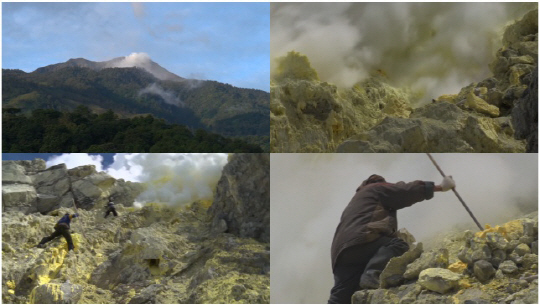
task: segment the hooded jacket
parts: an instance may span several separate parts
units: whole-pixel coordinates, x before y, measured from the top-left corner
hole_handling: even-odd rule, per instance
[[[433,197],[434,187],[434,182],[414,181],[409,183],[399,182],[394,184],[383,182],[369,184],[365,181],[357,190],[355,195],[347,206],[343,212],[338,226],[335,233],[331,249],[332,269],[334,270],[338,256],[343,250],[352,246],[364,244],[374,241],[383,236],[395,236],[397,229],[397,210],[413,205],[413,204]]]
[[[73,217],[73,215],[67,214],[65,214],[57,223],[55,226],[55,228],[61,228],[61,227],[69,229],[70,228],[70,224],[71,220]]]

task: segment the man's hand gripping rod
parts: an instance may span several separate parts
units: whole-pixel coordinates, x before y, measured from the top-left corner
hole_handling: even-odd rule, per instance
[[[473,214],[464,201],[455,189],[456,188],[452,188],[452,190],[474,221],[481,231],[483,231],[484,230],[478,221]],[[426,153],[427,155],[434,165],[444,178],[445,176],[444,172],[442,170],[438,165],[431,155],[430,153]]]

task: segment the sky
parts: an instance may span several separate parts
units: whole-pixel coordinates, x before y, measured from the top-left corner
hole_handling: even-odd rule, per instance
[[[378,71],[387,76],[387,81],[394,86],[410,88],[420,96],[418,103],[426,103],[443,94],[457,94],[461,88],[490,76],[489,63],[493,61],[495,52],[502,46],[502,36],[505,26],[520,18],[531,9],[539,7],[537,3],[430,3],[426,2],[408,3],[404,2],[394,3],[271,3],[271,67],[275,64],[275,60],[293,50],[306,55],[322,80],[344,88],[349,88]]]
[[[151,202],[157,202],[173,206],[181,206],[191,203],[196,200],[212,200],[214,190],[221,176],[223,168],[228,163],[228,154],[218,153],[213,154],[203,153],[192,154],[188,153],[130,153],[102,154],[71,153],[67,154],[2,154],[3,160],[32,160],[36,158],[45,159],[47,168],[64,162],[69,169],[84,165],[94,165],[97,172],[103,171],[115,178],[127,181],[146,183],[147,189],[135,199],[135,205],[139,207]]]
[[[171,72],[185,78],[213,80],[243,88],[251,88],[269,91],[269,62],[270,24],[269,3],[114,3],[110,2],[88,3],[69,3],[58,2],[54,3],[2,3],[2,67],[30,72],[40,67],[82,57],[92,61],[104,61],[134,53],[146,53],[157,63]]]
[[[386,182],[411,181],[417,180],[432,181],[439,185],[443,178],[425,154],[271,154],[271,240],[272,250],[271,303],[326,303],[333,284],[330,255],[331,242],[343,210],[354,195],[357,187],[372,174],[378,174],[386,178]],[[446,175],[452,175],[456,183],[456,189],[481,224],[497,225],[525,212],[538,211],[538,154],[431,154]],[[479,230],[453,192],[449,191],[441,193],[437,192],[433,198],[398,211],[398,228],[407,228],[420,242],[426,242],[432,236],[457,226],[461,229]]]

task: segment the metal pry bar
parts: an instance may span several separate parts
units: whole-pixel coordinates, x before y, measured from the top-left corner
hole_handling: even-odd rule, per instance
[[[462,204],[474,221],[481,231],[483,231],[484,230],[478,221],[475,217],[472,212],[468,207],[455,188],[452,188],[452,190]],[[445,176],[445,175],[441,168],[438,165],[430,153],[426,153],[429,158],[437,169],[441,174],[444,178]]]

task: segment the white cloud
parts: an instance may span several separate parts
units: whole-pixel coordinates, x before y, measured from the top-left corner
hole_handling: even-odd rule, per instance
[[[95,165],[98,172],[103,170],[102,165],[103,157],[99,155],[91,155],[84,153],[66,153],[68,154],[57,155],[50,157],[46,162],[47,167],[63,163],[65,163],[68,169],[84,165]]]
[[[140,153],[126,154],[115,154],[113,163],[103,171],[117,179],[122,179],[129,181],[146,183],[149,188],[136,199],[139,204],[143,204],[151,202],[159,202],[171,205],[183,205],[198,200],[212,200],[213,192],[221,176],[222,170],[228,160],[228,154],[210,154],[166,153],[144,154]],[[101,163],[103,159],[101,156],[82,154],[64,154],[60,156],[54,156],[47,161],[47,167],[65,162],[68,168],[89,164],[95,164],[98,171],[102,170]]]

